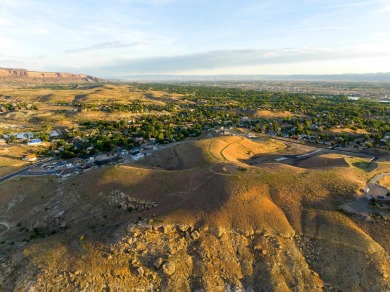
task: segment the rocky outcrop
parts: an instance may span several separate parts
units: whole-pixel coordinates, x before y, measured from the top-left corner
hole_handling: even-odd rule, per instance
[[[110,205],[111,204],[116,205],[123,210],[126,210],[130,212],[133,211],[144,211],[157,206],[158,205],[156,202],[132,198],[123,192],[119,190],[114,190],[110,193],[109,198]]]
[[[68,290],[89,291],[112,290],[123,291],[128,290],[137,291],[147,287],[151,290],[164,288],[168,291],[326,291],[366,290],[375,291],[387,291],[389,287],[387,265],[377,264],[388,255],[381,250],[371,254],[340,245],[334,246],[325,240],[296,235],[288,239],[264,230],[255,230],[250,236],[243,230],[224,229],[222,233],[215,232],[218,229],[191,225],[160,223],[142,221],[135,224],[131,222],[113,245],[103,245],[83,239],[80,246],[83,250],[82,260],[63,246],[59,245],[45,254],[39,245],[32,246],[24,251],[26,255],[32,256],[33,260],[29,263],[13,285],[3,287],[24,290],[29,287],[38,291],[45,290]],[[348,257],[367,263],[357,267],[335,255],[340,251]],[[339,265],[345,265],[345,270],[338,269]],[[9,284],[9,278],[4,284]],[[194,240],[193,234],[197,235]]]

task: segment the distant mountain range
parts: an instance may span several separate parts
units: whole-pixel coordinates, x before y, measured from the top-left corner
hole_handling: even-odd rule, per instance
[[[318,75],[143,75],[131,76],[125,80],[138,81],[321,81],[344,82],[390,82],[390,72],[386,73],[375,73],[353,74],[340,74]]]
[[[88,82],[98,82],[103,80],[98,78],[89,75],[83,74],[77,74],[57,72],[43,72],[29,71],[24,69],[4,68],[0,68],[0,81],[7,82],[26,82],[49,83]]]
[[[154,81],[158,82],[179,81],[185,82],[188,81],[272,81],[302,81],[357,82],[390,82],[390,72],[385,73],[341,74],[317,75],[256,75],[169,75],[136,75],[127,77],[107,79],[110,81],[118,82],[129,81],[145,81],[149,82]],[[85,74],[78,74],[58,72],[47,72],[29,71],[24,69],[14,68],[0,68],[0,83],[73,83],[96,82],[103,82],[108,80]]]

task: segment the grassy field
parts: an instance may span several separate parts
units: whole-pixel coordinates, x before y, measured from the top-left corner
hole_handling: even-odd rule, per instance
[[[19,144],[3,146],[0,146],[0,176],[3,176],[7,174],[11,173],[27,166],[31,163],[30,162],[26,162],[21,159],[29,154],[36,153],[45,149],[49,146],[49,142],[45,142],[38,146],[28,146],[24,144]]]
[[[281,118],[297,116],[303,116],[298,114],[297,114],[287,111],[279,111],[261,110],[246,110],[242,113],[252,115],[259,118]]]
[[[164,104],[165,101],[181,99],[182,95],[176,94],[170,94],[160,91],[141,91],[125,85],[103,85],[98,87],[94,87],[90,89],[63,89],[59,90],[55,89],[18,88],[10,87],[0,86],[0,96],[11,96],[15,102],[29,102],[55,104],[60,103],[83,102],[97,104],[103,104],[109,102],[128,102],[134,100],[142,100],[151,103]]]
[[[22,161],[22,158],[30,152],[26,145],[25,147],[22,146],[16,146],[6,147],[2,146],[1,148],[0,146],[0,176],[4,176],[5,175],[11,173],[28,165],[28,163],[24,161]]]
[[[114,121],[119,118],[124,119],[129,119],[135,115],[127,112],[116,112],[112,113],[97,111],[78,112],[73,103],[82,103],[91,104],[95,106],[117,103],[127,104],[132,101],[140,101],[146,104],[164,105],[168,102],[174,101],[179,105],[182,95],[176,94],[170,94],[160,91],[140,91],[130,86],[118,85],[102,85],[102,86],[80,89],[55,89],[21,88],[9,87],[2,85],[0,88],[0,101],[7,103],[22,102],[28,104],[33,104],[37,106],[39,110],[28,110],[24,109],[17,111],[7,112],[1,114],[2,126],[2,131],[6,133],[17,130],[30,131],[41,130],[42,126],[59,127],[77,127],[79,122],[91,120],[103,120]],[[161,114],[159,111],[154,114]]]

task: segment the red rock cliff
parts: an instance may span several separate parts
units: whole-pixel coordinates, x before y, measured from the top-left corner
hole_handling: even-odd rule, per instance
[[[100,79],[84,74],[58,73],[60,72],[41,72],[29,71],[22,69],[0,68],[0,78],[15,78],[48,79],[64,79],[84,81],[91,82],[98,82]]]

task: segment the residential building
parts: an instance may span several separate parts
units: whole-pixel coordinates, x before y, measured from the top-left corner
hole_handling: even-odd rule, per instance
[[[131,157],[132,159],[136,161],[146,156],[146,154],[144,153],[138,152],[131,155]]]
[[[39,145],[41,144],[41,140],[39,139],[32,139],[26,143],[28,144],[26,145],[33,146]]]
[[[37,161],[37,157],[36,154],[30,154],[28,155],[23,158],[21,159],[25,161],[32,162]]]

